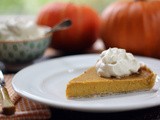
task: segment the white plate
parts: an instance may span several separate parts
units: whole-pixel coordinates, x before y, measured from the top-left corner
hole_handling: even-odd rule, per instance
[[[80,74],[89,67],[94,65],[99,56],[95,54],[89,54],[85,55],[78,55],[54,59],[44,62],[33,65],[26,68],[17,73],[14,77],[12,83],[14,90],[21,95],[28,98],[51,106],[65,108],[75,110],[95,112],[112,112],[129,110],[145,108],[160,105],[160,83],[157,78],[156,83],[154,87],[151,91],[136,92],[124,94],[112,95],[101,97],[85,98],[68,100],[65,95],[66,86],[70,79],[74,78]],[[150,67],[154,71],[160,76],[160,61],[156,59],[144,57],[137,57],[138,60],[142,61]]]

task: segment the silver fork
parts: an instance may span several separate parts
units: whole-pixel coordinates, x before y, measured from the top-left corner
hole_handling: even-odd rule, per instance
[[[11,100],[7,90],[5,86],[5,83],[4,76],[1,70],[0,71],[0,84],[1,88],[0,89],[2,96],[2,113],[6,115],[10,115],[15,113],[15,107]]]

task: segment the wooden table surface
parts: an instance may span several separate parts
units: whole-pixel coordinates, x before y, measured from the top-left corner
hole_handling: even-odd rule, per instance
[[[98,119],[105,120],[160,120],[160,106],[156,106],[158,107],[146,108],[148,109],[135,110],[122,112],[108,113],[100,113],[82,112],[76,111],[56,108],[51,107],[50,110],[51,108],[52,115],[51,119],[54,120],[58,120],[62,119],[67,120],[100,120]],[[43,61],[50,58],[55,59],[53,58],[69,55],[73,55],[70,53],[63,53],[55,50],[51,48],[48,48],[45,53],[42,59],[38,60],[41,61]],[[94,48],[94,49],[87,50],[85,53],[95,53],[100,52],[104,49],[100,44],[101,48],[101,49]],[[84,54],[82,53],[76,53],[79,54]],[[8,73],[8,71],[5,72]]]

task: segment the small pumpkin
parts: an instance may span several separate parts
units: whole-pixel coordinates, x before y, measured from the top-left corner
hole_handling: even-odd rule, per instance
[[[123,48],[135,54],[160,58],[160,1],[156,0],[130,0],[128,1],[124,1],[116,2],[108,6],[102,13],[102,22],[101,37],[103,40],[105,44],[106,48],[111,47],[118,47]]]
[[[68,29],[61,31],[55,32],[53,36],[53,39],[51,45],[54,48],[67,52],[78,52],[86,49],[92,46],[92,45],[96,40],[99,34],[100,20],[99,15],[93,9],[88,6],[81,5],[76,5],[72,3],[51,3],[47,5],[40,11],[40,12],[37,19],[37,23],[40,25],[46,25],[52,27],[61,21],[65,19],[71,19],[72,23],[72,26]]]

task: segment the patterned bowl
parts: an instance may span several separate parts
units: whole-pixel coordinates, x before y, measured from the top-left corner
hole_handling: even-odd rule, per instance
[[[46,35],[42,37],[32,40],[16,40],[12,41],[6,40],[0,40],[0,61],[2,61],[4,63],[10,63],[8,64],[17,63],[23,63],[32,61],[42,56],[44,52],[48,46],[51,40],[51,33],[50,35]]]

